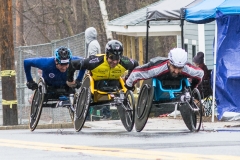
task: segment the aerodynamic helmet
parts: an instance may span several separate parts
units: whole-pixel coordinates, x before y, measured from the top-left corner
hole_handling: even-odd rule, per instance
[[[66,64],[70,63],[72,56],[71,50],[65,47],[58,47],[60,48],[56,49],[54,55],[55,53],[55,58],[59,65],[60,64]]]
[[[171,50],[170,51],[168,55],[168,58],[171,64],[175,66],[180,68],[183,67],[184,67],[184,66],[187,62],[187,52],[184,50],[180,48],[175,48]]]
[[[123,46],[121,42],[117,40],[111,40],[106,44],[105,51],[106,53],[108,58],[112,59],[113,60],[119,60],[120,58],[123,54]]]

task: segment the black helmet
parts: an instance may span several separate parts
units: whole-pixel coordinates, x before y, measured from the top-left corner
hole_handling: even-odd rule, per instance
[[[71,50],[65,47],[58,47],[60,48],[56,49],[54,55],[55,53],[55,58],[59,65],[60,64],[68,64],[70,61],[72,57],[72,55]]]
[[[116,40],[113,40],[109,41],[106,45],[105,50],[107,57],[108,57],[113,60],[117,60],[120,59],[121,55],[122,57],[123,51],[123,46],[121,42]]]

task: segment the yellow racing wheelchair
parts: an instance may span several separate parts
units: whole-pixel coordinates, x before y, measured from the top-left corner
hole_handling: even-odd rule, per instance
[[[79,92],[78,92],[76,98],[77,96],[76,102],[74,106],[75,109],[74,114],[74,127],[77,132],[79,132],[82,128],[86,120],[87,115],[90,106],[94,108],[95,109],[100,109],[105,106],[116,106],[120,118],[123,125],[128,132],[132,131],[134,125],[135,103],[134,97],[132,91],[128,90],[124,87],[124,82],[122,78],[121,78],[117,80],[101,80],[101,83],[109,83],[105,85],[100,85],[101,87],[100,88],[96,80],[95,82],[92,77],[88,74],[84,79],[81,87]],[[112,83],[109,82],[114,82]]]

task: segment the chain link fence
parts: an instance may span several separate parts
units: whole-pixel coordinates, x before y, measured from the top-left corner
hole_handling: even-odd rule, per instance
[[[69,47],[72,52],[73,56],[78,56],[85,57],[85,37],[83,32],[74,36],[66,38],[59,40],[52,41],[51,43],[29,46],[22,46],[15,48],[15,58],[16,74],[17,72],[16,79],[17,89],[16,93],[17,93],[18,108],[18,112],[19,124],[29,124],[30,105],[31,99],[34,92],[26,87],[26,78],[24,70],[23,62],[25,58],[42,57],[49,57],[53,56],[54,50],[60,46]],[[39,123],[39,124],[54,123],[71,122],[69,112],[67,108],[43,108]],[[31,69],[32,76],[36,82],[37,82],[41,73],[36,67]]]

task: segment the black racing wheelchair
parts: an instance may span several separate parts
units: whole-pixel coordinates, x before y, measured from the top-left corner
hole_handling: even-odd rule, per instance
[[[162,107],[163,106],[170,103],[175,104],[175,109],[179,110],[182,116],[182,118],[187,127],[190,131],[195,132],[199,131],[201,126],[203,110],[201,100],[201,96],[197,88],[191,89],[188,79],[182,78],[178,80],[174,79],[170,80],[160,80],[156,78],[152,78],[144,81],[141,87],[135,112],[135,127],[137,132],[141,132],[145,126],[147,122],[151,109],[152,105],[158,107],[160,103]]]
[[[37,126],[41,115],[42,109],[44,107],[52,107],[50,108],[64,107],[68,108],[71,119],[73,122],[74,110],[74,106],[73,108],[74,100],[74,93],[66,91],[66,88],[53,88],[46,85],[44,79],[41,77],[38,82],[38,87],[34,92],[31,104],[31,107],[29,121],[29,127],[31,131],[34,131]]]
[[[132,131],[134,125],[135,103],[134,97],[132,91],[127,90],[124,86],[124,82],[122,78],[118,80],[112,80],[116,82],[118,83],[111,83],[115,85],[109,85],[111,81],[111,80],[101,80],[101,82],[107,83],[109,84],[103,85],[98,85],[98,83],[88,74],[84,79],[84,80],[80,89],[79,93],[77,93],[75,108],[74,117],[74,127],[77,132],[79,132],[82,128],[86,120],[89,110],[90,106],[95,109],[101,109],[102,107],[110,105],[111,106],[116,106],[117,108],[118,114],[120,118],[123,125],[128,132]]]

